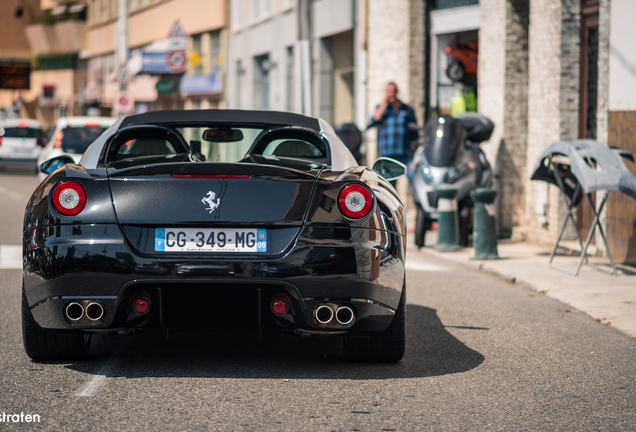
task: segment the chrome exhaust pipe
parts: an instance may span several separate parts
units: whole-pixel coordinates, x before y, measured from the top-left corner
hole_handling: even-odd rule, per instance
[[[353,322],[355,317],[354,311],[350,307],[346,306],[342,306],[337,309],[335,316],[338,323],[342,325],[347,325]]]
[[[104,316],[105,312],[104,307],[100,303],[94,302],[90,302],[86,308],[86,316],[92,321],[97,321],[101,320]]]
[[[77,321],[83,317],[84,313],[84,307],[80,303],[74,302],[70,302],[67,306],[65,310],[65,314],[68,319],[72,321]]]
[[[321,324],[327,324],[333,320],[334,314],[332,308],[326,305],[321,305],[316,308],[314,312],[314,316],[317,322]]]

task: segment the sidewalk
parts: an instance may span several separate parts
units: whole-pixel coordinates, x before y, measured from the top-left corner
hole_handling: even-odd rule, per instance
[[[547,295],[571,306],[568,310],[572,313],[584,312],[604,325],[609,325],[632,337],[636,337],[636,273],[623,274],[619,269],[619,275],[611,275],[583,264],[577,277],[551,268],[549,262],[552,247],[535,245],[522,242],[499,241],[498,249],[499,260],[471,260],[474,256],[474,248],[465,248],[455,252],[440,252],[434,249],[437,234],[434,230],[426,233],[426,246],[420,250],[414,245],[412,232],[408,236],[407,259],[415,255],[430,254],[443,259],[457,262],[466,267],[482,270],[496,275],[508,281],[525,286],[537,291],[537,295]],[[556,255],[552,264],[575,271],[579,260],[579,256],[570,256]],[[605,263],[610,261],[600,258],[590,258],[590,262]]]

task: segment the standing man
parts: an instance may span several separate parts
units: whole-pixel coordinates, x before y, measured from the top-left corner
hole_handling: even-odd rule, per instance
[[[397,98],[398,90],[397,86],[394,82],[390,82],[386,86],[384,101],[377,108],[370,122],[369,127],[377,126],[378,155],[381,157],[389,157],[399,161],[408,166],[412,158],[411,141],[418,139],[417,125],[414,110],[411,106],[401,101]]]

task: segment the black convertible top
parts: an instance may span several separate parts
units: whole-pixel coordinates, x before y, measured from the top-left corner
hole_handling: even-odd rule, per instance
[[[189,124],[194,125],[198,124],[205,125],[210,123],[279,126],[300,126],[320,132],[320,125],[317,119],[293,113],[272,111],[226,110],[210,109],[206,110],[174,110],[154,111],[125,117],[122,122],[120,128],[132,125],[149,124],[162,125]]]

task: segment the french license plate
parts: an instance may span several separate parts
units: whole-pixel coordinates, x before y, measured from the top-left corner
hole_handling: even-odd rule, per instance
[[[267,252],[267,229],[228,229],[174,228],[155,228],[155,251],[160,252],[249,252],[257,253]]]

